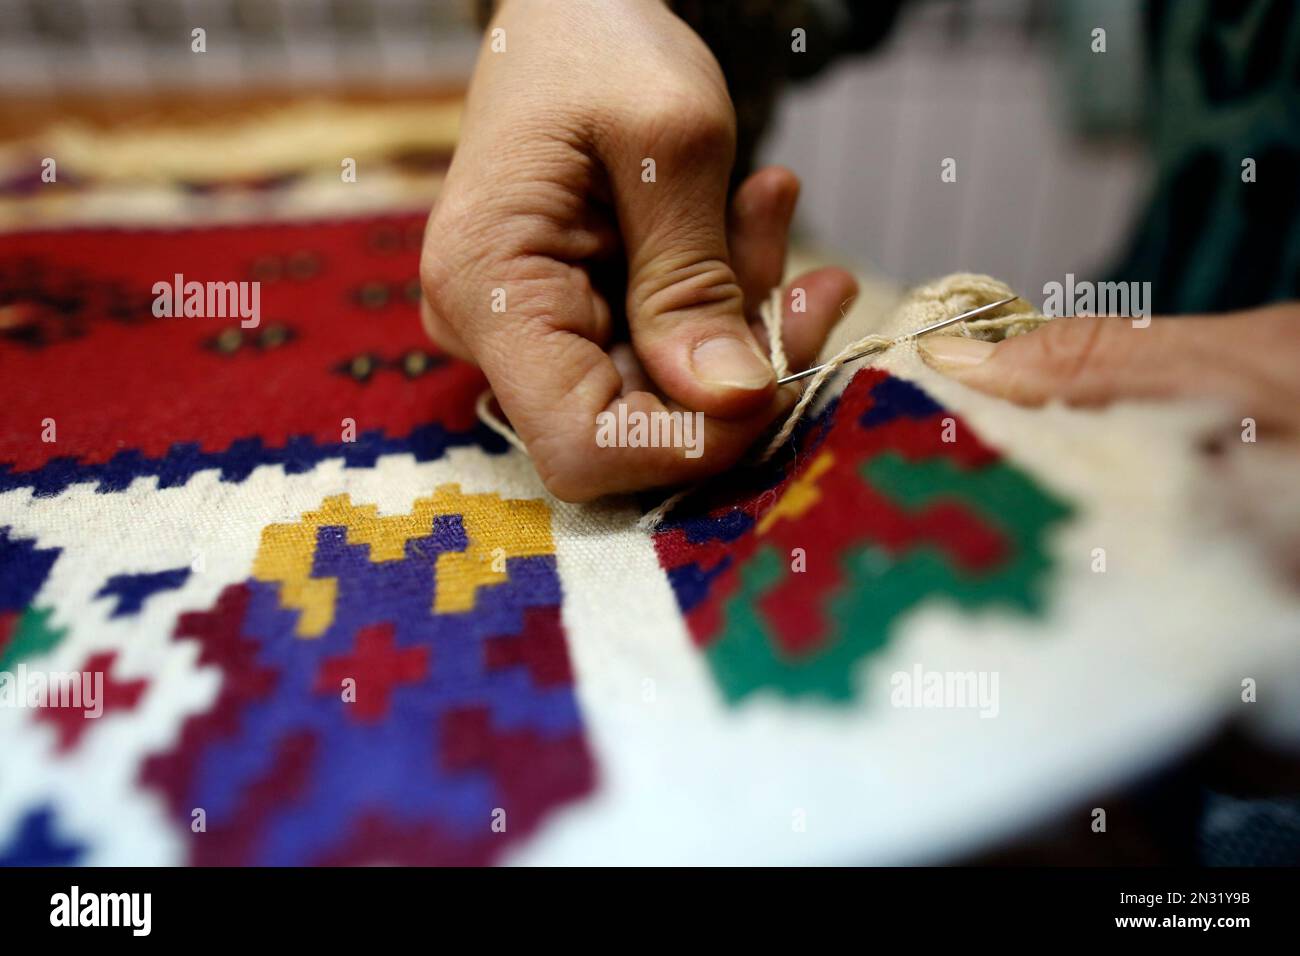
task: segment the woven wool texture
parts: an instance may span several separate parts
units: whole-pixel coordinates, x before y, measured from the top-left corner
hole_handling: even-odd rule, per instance
[[[1151,766],[1237,707],[1239,674],[1264,674],[1287,648],[1294,610],[1248,550],[1210,523],[1195,481],[1196,416],[1150,410],[1015,410],[931,374],[906,342],[831,379],[775,455],[695,489],[653,535],[636,529],[643,508],[623,500],[576,506],[549,499],[528,459],[476,420],[480,373],[432,351],[419,332],[414,285],[422,217],[388,213],[275,224],[93,229],[0,236],[0,374],[7,413],[0,431],[0,694],[21,675],[98,674],[102,716],[56,702],[0,706],[0,862],[138,864],[904,862],[951,858]],[[196,280],[238,277],[263,281],[262,325],[242,330],[234,320],[153,318],[147,290],[176,272]],[[1004,294],[1001,284],[964,276],[915,293],[900,309],[862,308],[850,334],[891,336]],[[916,671],[998,675],[999,697],[981,710],[899,707],[894,676]],[[1095,548],[1106,549],[1111,571],[1092,570]]]
[[[740,507],[669,521],[659,529],[655,543],[696,641],[706,649],[726,697],[736,700],[766,687],[791,696],[810,694],[838,700],[852,696],[853,663],[888,642],[895,619],[911,605],[940,594],[969,608],[998,603],[1033,614],[1044,609],[1043,587],[1050,564],[1045,547],[1047,531],[1068,516],[1070,509],[976,440],[958,419],[947,417],[952,441],[944,442],[946,412],[913,385],[873,370],[857,375],[847,390],[801,435],[795,463],[752,476],[757,491]]]

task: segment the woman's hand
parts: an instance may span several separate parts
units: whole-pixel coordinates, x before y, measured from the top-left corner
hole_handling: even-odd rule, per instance
[[[1056,400],[1075,405],[1099,405],[1123,399],[1167,400],[1193,398],[1218,400],[1231,413],[1221,440],[1210,445],[1220,451],[1213,475],[1226,491],[1222,495],[1244,530],[1263,545],[1283,574],[1300,587],[1300,485],[1296,480],[1300,451],[1300,304],[1291,303],[1223,316],[1155,319],[1143,329],[1122,318],[1060,318],[1035,331],[997,344],[950,337],[931,337],[918,343],[922,355],[931,366],[974,388],[1029,406]]]
[[[569,500],[690,481],[730,466],[794,398],[794,388],[777,389],[763,334],[753,323],[760,301],[781,281],[788,232],[799,184],[790,171],[771,167],[754,174],[728,199],[736,120],[719,67],[704,43],[659,0],[506,0],[489,28],[469,92],[459,146],[430,219],[421,263],[425,329],[444,350],[479,364],[550,491]],[[823,269],[798,279],[800,312],[786,299],[784,342],[793,368],[810,364],[855,286],[844,270]],[[623,404],[631,411],[704,413],[703,456],[689,459],[680,448],[597,447],[597,415]]]
[[[1033,332],[997,344],[948,336],[936,336],[920,340],[919,350],[929,365],[971,387],[1029,406],[1057,400],[1074,405],[1099,405],[1123,399],[1211,398],[1226,404],[1236,417],[1253,419],[1260,439],[1271,436],[1300,448],[1300,303],[1290,303],[1224,316],[1156,318],[1145,328],[1121,318],[1060,318]]]

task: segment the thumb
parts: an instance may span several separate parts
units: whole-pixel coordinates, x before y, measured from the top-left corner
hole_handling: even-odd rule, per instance
[[[607,159],[628,261],[627,316],[632,345],[643,368],[662,392],[689,409],[720,418],[738,418],[768,407],[775,385],[775,374],[746,321],[743,290],[730,262],[727,244],[727,192],[733,145],[732,123],[725,117],[680,116],[631,148],[620,150],[623,158]]]
[[[928,365],[969,386],[1019,404],[1037,405],[1056,400],[1075,405],[1096,405],[1122,399],[1148,399],[1230,391],[1205,358],[1218,352],[1229,329],[1225,321],[1211,318],[1157,319],[1142,328],[1121,317],[1079,317],[1055,319],[1035,331],[996,343],[954,336],[935,336],[919,339],[918,350]]]

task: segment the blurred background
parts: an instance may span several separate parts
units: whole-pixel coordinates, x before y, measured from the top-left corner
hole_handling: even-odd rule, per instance
[[[354,85],[462,84],[472,65],[478,38],[470,0],[3,0],[0,4],[0,79],[8,92],[116,93],[179,90],[285,88],[307,91]],[[206,28],[211,42],[204,58],[190,55],[190,32],[194,27]]]
[[[1141,143],[1136,136],[1141,104],[1140,5],[1129,0],[924,0],[906,5],[894,30],[872,54],[843,58],[813,80],[788,89],[761,149],[762,160],[790,165],[805,181],[799,222],[803,240],[824,252],[907,283],[961,269],[988,272],[1030,291],[1064,275],[1103,268],[1127,234],[1144,185]],[[173,117],[218,118],[248,107],[325,96],[356,102],[422,102],[455,95],[467,81],[479,41],[471,0],[0,0],[0,135],[13,139],[58,122],[119,123]],[[954,157],[963,189],[936,189],[935,157]],[[1086,37],[1098,23],[1106,27],[1112,57],[1088,57]],[[207,53],[192,55],[190,33],[196,26],[207,30]]]

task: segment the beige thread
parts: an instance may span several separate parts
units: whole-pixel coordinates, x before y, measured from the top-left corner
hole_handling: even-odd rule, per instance
[[[524,443],[513,429],[494,414],[491,409],[491,404],[493,397],[492,389],[487,389],[479,395],[476,401],[476,413],[479,420],[491,430],[503,438],[513,447],[528,457],[528,451]]]
[[[771,363],[778,379],[791,374],[783,343],[783,293],[779,286],[773,289],[768,299],[760,305],[760,315],[768,335]]]

